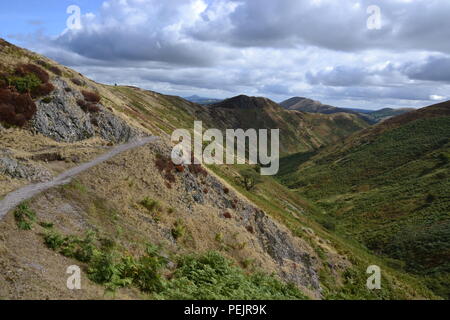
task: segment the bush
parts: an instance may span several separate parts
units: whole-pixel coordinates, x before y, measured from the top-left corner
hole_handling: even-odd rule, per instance
[[[59,76],[62,76],[62,72],[58,67],[54,66],[49,66],[48,69],[55,74]]]
[[[296,299],[307,299],[294,285],[283,283],[275,277],[260,273],[252,274],[246,274],[238,267],[232,266],[231,261],[227,259],[217,252],[209,252],[201,255],[190,255],[182,257],[178,263],[178,268],[175,274],[175,279],[168,283],[165,290],[156,297],[163,299],[171,299],[182,300],[186,299],[199,300],[268,300],[281,299],[279,300]]]
[[[171,184],[176,182],[176,179],[173,173],[176,169],[176,168],[171,159],[167,157],[158,154],[155,160],[155,165],[158,170],[162,173],[167,182],[167,187],[171,189]]]
[[[232,215],[228,212],[226,212],[223,214],[224,218],[229,219],[233,218],[232,217]]]
[[[164,278],[162,270],[167,264],[168,260],[159,253],[160,247],[148,245],[145,254],[139,258],[128,255],[123,257],[115,250],[115,246],[103,244],[101,248],[95,247],[92,240],[92,255],[89,255],[90,259],[82,259],[87,262],[88,278],[95,283],[102,284],[110,291],[123,287],[135,286],[143,292],[152,294],[151,298],[164,299],[206,299],[210,300],[219,299],[238,299],[242,300],[269,299],[307,299],[294,285],[284,283],[274,276],[259,273],[253,274],[244,273],[242,269],[232,265],[231,261],[216,252],[209,252],[198,255],[182,256],[178,258],[177,269],[170,280]],[[49,232],[45,237],[45,242],[49,248],[60,251],[67,243],[68,239],[78,239],[74,236],[64,237],[55,232]],[[74,256],[75,259],[80,259],[80,256]]]
[[[47,246],[49,248],[53,250],[57,250],[63,255],[67,257],[75,259],[82,262],[90,262],[93,258],[96,250],[95,243],[96,239],[94,234],[92,232],[88,232],[83,239],[79,238],[75,236],[68,236],[64,237],[53,230],[49,232],[44,235],[44,242]]]
[[[35,75],[42,83],[46,83],[50,80],[48,73],[44,70],[38,66],[33,64],[22,64],[17,67],[15,71],[15,75],[20,77],[24,77],[31,74]]]
[[[51,102],[52,102],[52,98],[50,97],[46,97],[41,100],[42,102],[47,104]]]
[[[35,65],[31,64],[25,64],[17,67],[15,71],[14,75],[7,77],[8,85],[14,87],[18,92],[23,94],[28,92],[34,99],[40,96],[44,96],[50,94],[54,90],[54,86],[49,82],[49,76],[47,72],[39,67]]]
[[[90,102],[95,104],[100,102],[101,98],[99,95],[99,94],[92,92],[84,90],[83,89],[82,94],[84,97],[85,101]]]
[[[260,175],[252,169],[244,169],[239,171],[239,173],[241,176],[241,183],[247,191],[249,191],[253,189],[257,184],[262,182]]]
[[[36,105],[28,94],[21,94],[14,92],[10,89],[0,89],[0,121],[10,125],[22,127],[29,120],[33,117],[36,112]]]
[[[144,207],[151,213],[158,211],[161,209],[161,206],[158,201],[152,199],[148,197],[146,197],[139,203]]]
[[[175,167],[176,171],[180,173],[184,172],[185,168],[183,165],[176,165]]]
[[[49,94],[55,89],[53,85],[50,83],[45,83],[38,86],[31,90],[31,95],[34,99],[35,98],[42,96],[45,96]]]
[[[40,222],[39,225],[45,229],[52,229],[54,226],[54,224],[49,222]]]
[[[36,216],[35,212],[30,209],[26,203],[21,203],[17,208],[14,213],[15,220],[17,225],[20,230],[30,230],[32,229],[32,225],[34,222],[36,218]]]
[[[186,231],[186,228],[182,220],[179,219],[175,222],[174,226],[171,231],[172,235],[176,240],[184,236]]]
[[[28,75],[20,76],[14,76],[8,77],[8,84],[13,87],[20,93],[30,93],[41,85],[43,84],[40,80],[36,75],[32,74],[26,74]]]
[[[56,250],[60,248],[64,242],[64,238],[59,234],[55,232],[48,232],[44,237],[44,242],[47,247],[53,250]]]
[[[82,86],[84,85],[84,82],[81,80],[76,78],[72,78],[71,80],[75,85]]]
[[[92,113],[96,113],[100,112],[101,108],[94,104],[88,104],[87,107],[87,112]]]
[[[159,247],[148,245],[147,247],[146,254],[137,260],[132,257],[128,257],[122,258],[121,264],[117,267],[120,271],[120,278],[125,279],[131,279],[131,283],[138,287],[141,291],[149,293],[156,292],[161,292],[164,288],[164,280],[161,274],[160,270],[164,267],[167,262],[167,260],[159,254]]]

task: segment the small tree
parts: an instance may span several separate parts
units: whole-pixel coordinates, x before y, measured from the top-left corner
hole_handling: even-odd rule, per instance
[[[244,187],[248,191],[252,190],[256,185],[262,182],[261,176],[256,172],[252,169],[244,169],[239,171],[239,173],[241,177],[241,182]]]

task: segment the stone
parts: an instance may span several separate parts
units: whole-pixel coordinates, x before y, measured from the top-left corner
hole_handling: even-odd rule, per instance
[[[129,141],[141,133],[130,126],[123,120],[113,114],[100,104],[97,105],[100,111],[96,113],[85,113],[77,103],[77,100],[83,100],[84,98],[81,93],[75,90],[67,91],[68,85],[63,79],[58,78],[52,81],[55,89],[51,94],[51,101],[46,103],[41,100],[36,101],[37,111],[31,122],[32,128],[36,132],[60,142],[74,142],[88,139],[97,135],[110,142],[115,143],[123,143]]]
[[[51,173],[44,167],[36,165],[25,163],[20,162],[15,159],[3,156],[0,159],[0,174],[8,175],[13,178],[20,179],[24,179],[28,180],[32,182],[41,182],[50,181],[53,177]]]

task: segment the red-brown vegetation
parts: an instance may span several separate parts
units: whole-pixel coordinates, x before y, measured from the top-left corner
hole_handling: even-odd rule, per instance
[[[21,127],[25,125],[27,121],[31,119],[36,112],[36,106],[29,94],[21,94],[10,89],[0,89],[0,121],[8,124]]]
[[[75,84],[79,86],[83,86],[84,84],[82,80],[76,78],[72,78],[71,81]]]
[[[33,64],[22,64],[17,67],[15,71],[15,75],[18,76],[23,77],[30,73],[35,75],[41,82],[45,84],[49,81],[49,76],[47,72],[38,66]]]
[[[88,102],[95,103],[95,104],[100,102],[101,98],[99,94],[97,93],[84,90],[83,89],[82,93],[84,97],[84,99]]]
[[[229,219],[233,218],[232,217],[231,213],[227,212],[226,212],[223,214],[224,218]]]

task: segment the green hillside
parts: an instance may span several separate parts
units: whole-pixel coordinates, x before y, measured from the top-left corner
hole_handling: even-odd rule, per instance
[[[341,144],[324,150],[317,154],[298,154],[285,158],[280,165],[284,169],[277,178],[300,195],[316,202],[322,211],[314,217],[330,228],[349,238],[355,238],[375,253],[387,257],[393,266],[425,277],[429,286],[437,293],[446,298],[450,298],[450,195],[450,103],[447,102],[400,116],[348,138]]]
[[[207,109],[208,116],[206,118],[204,112],[197,116],[212,124],[216,127],[223,130],[231,128],[253,129],[280,129],[280,153],[286,155],[291,153],[309,151],[317,149],[321,147],[335,143],[355,132],[368,127],[370,125],[365,121],[354,114],[316,114],[284,109],[279,105],[269,99],[260,97],[250,97],[242,95],[234,97],[212,105]]]

